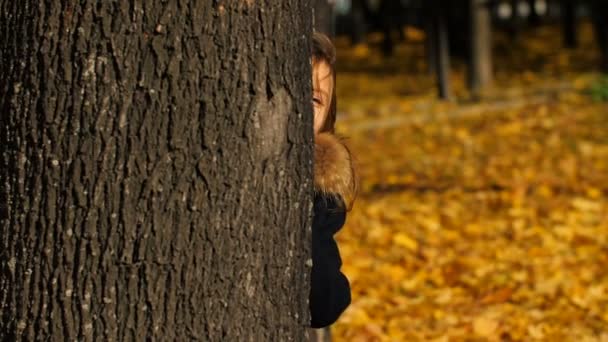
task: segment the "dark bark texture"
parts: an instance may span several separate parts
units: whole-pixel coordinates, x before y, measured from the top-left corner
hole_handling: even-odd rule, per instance
[[[157,341],[304,341],[308,323],[309,259],[312,181],[312,123],[310,99],[310,40],[312,9],[308,3],[288,0],[240,1],[149,0],[113,1],[0,0],[0,254],[0,340]]]

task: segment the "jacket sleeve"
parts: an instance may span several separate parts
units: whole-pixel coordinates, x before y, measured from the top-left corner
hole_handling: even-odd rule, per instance
[[[350,286],[348,280],[340,270],[342,264],[337,244],[333,235],[344,225],[346,214],[345,210],[338,207],[335,202],[323,198],[319,200],[315,199],[312,239],[312,253],[313,265],[311,275],[310,307],[311,315],[311,327],[316,328],[328,326],[336,321],[351,302]]]

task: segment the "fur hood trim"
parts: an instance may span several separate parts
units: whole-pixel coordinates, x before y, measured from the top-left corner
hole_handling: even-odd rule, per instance
[[[349,209],[357,193],[357,181],[354,166],[353,158],[348,148],[341,139],[334,135],[329,133],[320,133],[315,135],[314,168],[315,191],[327,195],[340,195]]]

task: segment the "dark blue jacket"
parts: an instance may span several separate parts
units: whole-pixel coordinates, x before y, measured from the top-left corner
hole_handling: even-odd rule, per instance
[[[344,224],[346,216],[346,211],[340,198],[316,194],[314,200],[314,213],[312,233],[312,257],[313,263],[311,277],[310,307],[311,317],[311,327],[316,328],[325,327],[335,322],[350,303],[351,299],[350,288],[348,280],[340,270],[342,264],[337,244],[333,236],[341,229]]]

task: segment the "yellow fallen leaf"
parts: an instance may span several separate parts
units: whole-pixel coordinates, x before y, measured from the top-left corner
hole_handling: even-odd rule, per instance
[[[553,196],[553,192],[550,186],[545,185],[541,185],[538,190],[539,195],[545,198],[550,198]]]
[[[545,336],[543,325],[529,325],[527,329],[528,334],[533,338],[539,340],[544,338]]]
[[[594,187],[591,187],[586,190],[587,197],[588,196],[593,199],[599,199],[602,195],[602,190],[599,189]]]
[[[408,40],[414,42],[421,42],[425,40],[426,36],[425,32],[421,30],[411,26],[407,26],[404,30],[405,35]]]
[[[601,210],[601,206],[598,202],[582,198],[576,198],[572,200],[572,205],[577,209],[583,211],[597,211]]]
[[[369,56],[370,55],[370,51],[369,47],[365,44],[358,44],[353,50],[353,56],[357,58],[364,58]]]
[[[494,335],[499,325],[497,321],[493,319],[486,317],[477,317],[473,322],[473,329],[476,334],[481,336],[488,337]]]
[[[394,236],[393,240],[396,245],[407,248],[409,250],[413,251],[417,251],[419,246],[417,241],[408,236],[407,234],[403,233],[399,233]]]

